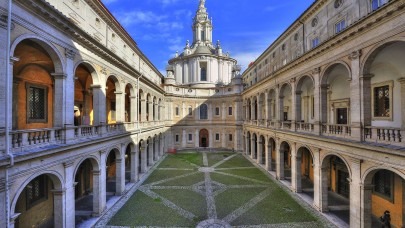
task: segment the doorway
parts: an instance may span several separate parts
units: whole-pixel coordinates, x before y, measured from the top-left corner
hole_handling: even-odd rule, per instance
[[[209,144],[209,135],[208,130],[204,129],[203,129],[201,130],[200,130],[199,134],[200,138],[199,140],[200,144],[199,146],[203,148],[207,148]]]
[[[348,120],[348,112],[347,108],[337,108],[337,124],[347,124]]]

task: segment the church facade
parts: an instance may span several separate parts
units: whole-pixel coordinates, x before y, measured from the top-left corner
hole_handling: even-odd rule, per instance
[[[119,197],[124,196],[165,153],[180,150],[236,151],[245,154],[331,220],[340,220],[352,227],[372,227],[385,210],[390,210],[393,227],[405,227],[405,160],[404,156],[405,100],[405,71],[403,61],[405,54],[405,0],[320,0],[315,2],[241,74],[241,68],[212,36],[213,26],[205,6],[205,0],[200,0],[192,25],[192,42],[187,41],[183,51],[168,61],[167,75],[163,76],[101,2],[97,0],[13,0],[11,5],[12,13],[10,19],[8,1],[0,2],[0,39],[11,43],[0,45],[0,192],[0,227],[72,227],[94,217],[101,217]]]

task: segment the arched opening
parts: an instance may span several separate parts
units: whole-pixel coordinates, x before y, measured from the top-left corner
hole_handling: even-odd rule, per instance
[[[272,138],[270,138],[268,144],[268,154],[269,152],[268,161],[268,171],[276,171],[276,143],[274,139]]]
[[[143,105],[142,105],[144,102],[144,94],[142,89],[139,89],[138,98],[138,120],[140,121],[144,121],[145,116],[144,116],[142,112],[144,111],[143,109]]]
[[[276,97],[275,92],[274,90],[270,90],[268,97],[268,102],[267,100],[268,106],[268,117],[267,115],[268,120],[272,121],[272,122],[276,121]]]
[[[350,225],[350,203],[349,199],[350,195],[350,185],[349,181],[351,177],[350,176],[349,170],[345,162],[339,157],[335,155],[328,155],[323,161],[321,171],[322,210],[331,212],[346,223]]]
[[[139,140],[138,147],[139,151],[138,156],[138,176],[139,174],[138,180],[144,172],[145,172],[146,168],[145,152],[143,147],[142,146],[144,142],[142,139],[140,142]]]
[[[117,117],[119,104],[117,104],[117,96],[116,96],[118,92],[118,81],[114,76],[110,76],[107,80],[106,85],[106,104],[107,122],[108,124],[112,124],[116,123],[118,119]]]
[[[207,129],[201,129],[199,133],[199,146],[203,148],[207,148],[209,145],[209,133]]]
[[[152,99],[150,94],[147,94],[146,99],[146,121],[151,121],[152,119],[151,112],[152,112],[151,108],[152,104]]]
[[[62,214],[63,212],[62,204],[63,196],[58,195],[58,191],[62,191],[60,179],[52,174],[42,174],[32,179],[24,188],[19,195],[15,205],[14,214],[19,214],[18,218],[15,221],[14,227],[18,228],[29,227],[42,227],[47,228],[63,226],[63,220],[58,216],[54,216],[54,214]]]
[[[253,106],[254,104],[253,111],[253,118],[254,120],[258,120],[258,104],[257,97],[254,97],[253,100]]]
[[[401,142],[401,134],[400,130],[405,126],[405,108],[401,102],[400,98],[405,96],[405,80],[403,80],[403,73],[405,70],[404,58],[405,58],[405,41],[397,41],[383,44],[374,50],[368,57],[364,65],[363,74],[365,76],[363,80],[364,93],[364,97],[369,98],[364,100],[365,104],[364,117],[364,123],[366,127],[365,132],[366,139],[372,139],[372,141]],[[371,125],[375,128],[370,128]]]
[[[262,157],[260,159],[260,164],[264,165],[265,163],[266,165],[266,141],[264,136],[260,136],[260,155],[258,156]]]
[[[55,62],[48,51],[49,47],[45,47],[46,44],[40,43],[33,40],[23,40],[15,48],[14,56],[18,56],[21,59],[13,65],[13,85],[12,108],[12,128],[15,130],[36,129],[43,128],[62,127],[62,122],[58,121],[54,123],[54,98],[55,78],[51,76],[55,71]]]
[[[131,182],[132,181],[130,180],[135,178],[131,178],[131,171],[133,168],[131,167],[135,164],[132,164],[132,149],[133,145],[131,144],[129,144],[126,149],[124,159],[126,160],[124,161],[125,167],[125,184],[127,184]]]
[[[106,159],[106,200],[109,201],[113,196],[122,194],[124,190],[125,186],[125,177],[125,173],[121,173],[121,169],[122,165],[125,165],[124,161],[122,161],[120,154],[121,153],[117,150],[119,149],[114,149],[109,152],[109,153]],[[125,166],[124,169],[122,170],[125,170]]]
[[[313,165],[314,167],[313,158],[311,152],[306,147],[302,147],[298,149],[296,159],[296,166],[297,164],[296,171],[296,176],[297,180],[296,189],[297,192],[301,192],[309,196],[313,199],[314,197],[314,172]]]
[[[81,222],[89,219],[94,214],[96,215],[102,212],[103,210],[105,198],[101,198],[100,192],[100,173],[98,164],[96,160],[88,158],[81,162],[76,171],[75,176],[75,183],[77,183],[75,187],[75,221],[76,225],[81,223]]]
[[[252,152],[251,145],[252,141],[251,143],[251,135],[249,131],[247,134],[247,139],[246,137],[247,141],[247,147],[246,149],[247,155],[251,156]]]
[[[265,101],[265,97],[264,93],[261,93],[259,97],[258,106],[258,120],[261,121],[267,118],[266,115]]]
[[[252,120],[252,106],[251,101],[252,100],[248,99],[247,104],[247,110],[248,110],[247,114],[247,118],[248,120]]]
[[[314,84],[312,78],[308,76],[303,76],[298,82],[296,92],[296,122],[309,123],[313,123],[314,121],[315,108],[314,91]]]
[[[146,149],[147,153],[147,164],[148,166],[152,166],[153,164],[153,150],[152,152],[153,145],[153,141],[151,137],[149,137],[147,141]]]
[[[159,99],[158,104],[158,120],[161,121],[162,119],[163,103],[162,99]]]
[[[350,84],[349,79],[351,78],[350,73],[347,67],[340,63],[338,63],[331,66],[326,70],[324,75],[322,79],[321,90],[321,118],[322,122],[332,125],[350,125]],[[335,131],[332,128],[331,131]]]
[[[84,63],[80,63],[76,69],[75,74],[74,110],[74,126],[83,125],[93,125],[94,121],[93,112],[94,114],[93,101],[93,88],[91,87],[93,84],[93,80],[92,75],[95,74],[95,70],[88,64]]]
[[[254,133],[253,132],[252,139],[252,159],[257,159],[258,157],[258,144],[257,146],[258,140],[257,135]]]
[[[157,135],[154,135],[153,139],[152,139],[154,143],[153,144],[153,155],[154,161],[157,161],[159,159],[159,155],[158,150],[159,150],[158,146],[159,140]]]
[[[279,179],[282,180],[286,180],[289,182],[291,182],[291,150],[290,145],[286,142],[282,142],[280,146],[279,157],[278,165],[279,167]]]
[[[385,169],[376,169],[367,174],[364,182],[363,195],[364,196],[362,208],[364,208],[364,227],[380,227],[384,224],[379,217],[383,216],[385,211],[389,211],[391,220],[391,225],[394,227],[403,227],[405,223],[405,179],[393,171]]]
[[[281,87],[280,92],[279,102],[280,120],[283,122],[290,122],[292,118],[292,114],[291,116],[292,110],[292,90],[290,84],[285,84]],[[287,126],[282,126],[285,127]]]
[[[153,109],[152,115],[152,119],[153,121],[157,121],[157,107],[158,103],[157,102],[157,98],[155,97],[153,98],[152,111]]]

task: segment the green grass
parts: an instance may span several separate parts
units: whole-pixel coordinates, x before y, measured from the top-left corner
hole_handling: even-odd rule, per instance
[[[260,170],[256,168],[254,169],[244,169],[226,170],[221,170],[221,172],[226,173],[242,176],[257,180],[266,182],[270,182],[270,179]]]
[[[214,181],[227,185],[259,185],[257,184],[259,183],[246,180],[240,179],[241,178],[232,177],[216,173],[211,173],[211,180]]]
[[[221,153],[207,153],[208,162],[208,166],[212,166],[228,157],[233,155],[236,153],[223,152],[219,152]]]
[[[156,193],[169,200],[170,201],[175,202],[176,205],[192,213],[198,217],[197,221],[202,221],[207,219],[207,213],[206,198],[201,195],[197,193],[190,190],[152,190]]]
[[[202,173],[197,173],[192,175],[178,179],[173,180],[160,184],[160,186],[190,186],[196,184],[196,183],[204,181],[204,174]]]
[[[190,171],[184,170],[155,170],[143,184],[148,184],[162,180],[179,176],[190,173]]]
[[[176,213],[171,209],[167,207],[159,200],[155,200],[147,196],[141,192],[136,192],[129,200],[109,222],[108,225],[115,226],[159,226],[163,227],[170,226],[185,226],[190,227],[195,226],[195,222],[182,217]]]
[[[271,224],[286,223],[303,222],[307,222],[316,221],[316,218],[310,213],[303,208],[283,190],[278,187],[273,190],[271,194],[246,213],[234,221],[231,225],[244,225]],[[320,223],[318,227],[322,227]]]
[[[199,153],[178,153],[180,154],[172,155],[173,154],[168,155],[166,159],[159,165],[159,168],[177,168],[190,169],[194,169],[198,168],[194,165],[201,166],[203,166],[203,159],[201,154]]]
[[[217,214],[219,218],[223,218],[249,201],[266,189],[267,188],[250,188],[248,189],[229,189],[215,197]]]
[[[251,163],[251,162],[246,159],[241,155],[237,155],[219,166],[216,168],[226,168],[243,167],[254,167]]]

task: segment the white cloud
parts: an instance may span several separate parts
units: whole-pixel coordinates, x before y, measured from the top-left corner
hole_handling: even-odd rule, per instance
[[[125,26],[142,24],[145,26],[151,26],[158,23],[167,18],[167,16],[165,15],[158,15],[150,11],[145,11],[133,10],[135,11],[117,13],[116,15],[118,15],[117,17],[120,22]]]
[[[241,52],[237,53],[231,57],[237,60],[238,61],[238,65],[241,65],[242,67],[242,71],[246,70],[249,64],[257,59],[262,53],[263,52],[258,51],[255,51],[251,52]]]

